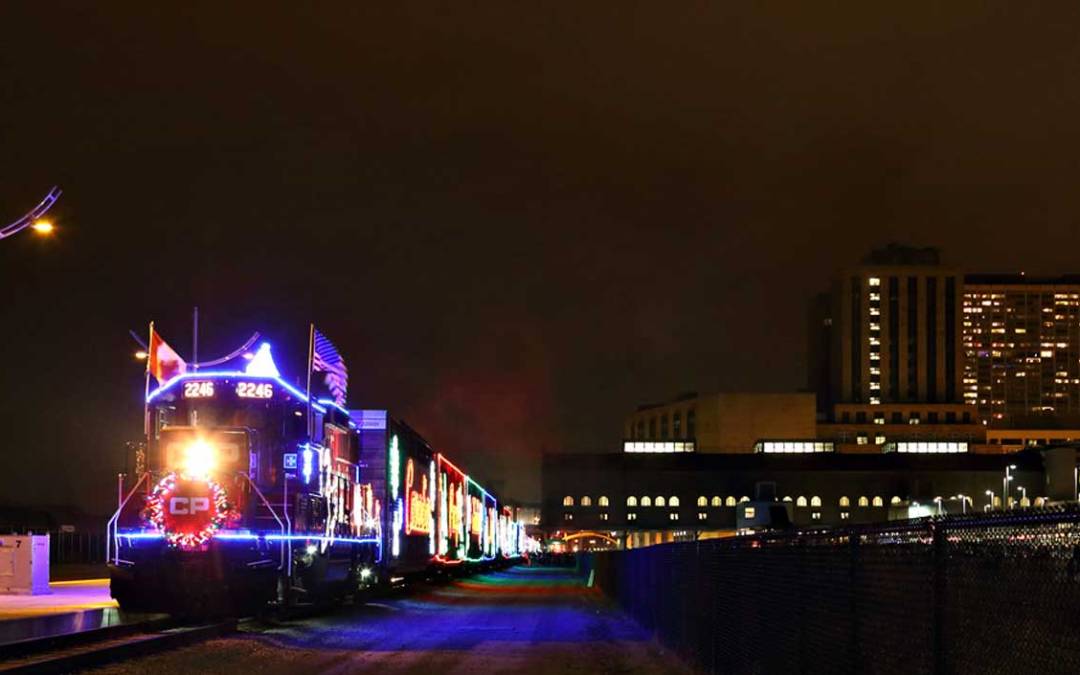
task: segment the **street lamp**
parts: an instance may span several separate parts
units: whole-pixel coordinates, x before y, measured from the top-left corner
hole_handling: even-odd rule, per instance
[[[988,489],[985,492],[989,499],[989,503],[984,510],[988,511],[992,509],[993,507],[994,496],[995,496],[993,491]]]
[[[943,500],[941,496],[938,496],[933,499],[937,507],[937,515],[941,516],[943,512],[942,503]]]
[[[973,501],[968,495],[959,494],[954,498],[958,498],[961,502],[962,506],[962,514],[966,514],[966,507],[968,502],[971,501],[973,505]]]
[[[1014,478],[1010,473],[1017,468],[1015,464],[1006,466],[1005,475],[1003,479],[1002,504],[1002,510],[1007,509],[1007,504],[1009,492],[1009,483]]]
[[[1025,486],[1019,486],[1018,484],[1017,488],[1021,493],[1020,507],[1023,507],[1025,502],[1027,501],[1026,490]]]
[[[51,221],[43,219],[39,219],[31,225],[31,229],[36,233],[43,236],[47,236],[53,233],[55,229],[55,227]]]

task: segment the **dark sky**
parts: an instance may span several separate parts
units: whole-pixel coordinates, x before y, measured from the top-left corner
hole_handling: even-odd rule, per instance
[[[909,3],[886,12],[879,2],[569,3],[560,12],[528,2],[417,4],[410,10],[360,7],[363,3],[299,3],[289,12],[260,3],[196,3],[170,14],[149,2],[56,3],[6,1],[0,9],[0,221],[14,220],[56,183],[65,189],[51,242],[25,235],[0,243],[0,429],[0,501],[82,504],[102,511],[109,501],[124,439],[138,436],[142,377],[127,330],[154,320],[165,337],[187,355],[192,305],[201,307],[203,356],[228,351],[256,329],[272,336],[287,372],[302,373],[307,322],[313,320],[336,341],[350,363],[352,406],[389,406],[447,452],[525,498],[537,497],[539,451],[613,449],[621,436],[621,417],[638,403],[693,389],[791,390],[805,383],[805,305],[834,271],[887,241],[941,246],[948,260],[981,271],[1076,272],[1080,197],[1080,6],[1073,3]]]

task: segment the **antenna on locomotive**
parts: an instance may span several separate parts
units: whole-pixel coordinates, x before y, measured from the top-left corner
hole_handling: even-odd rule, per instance
[[[193,371],[197,371],[199,366],[198,359],[198,342],[199,316],[198,307],[194,305],[193,318],[193,342],[192,365]]]
[[[150,388],[151,363],[154,358],[150,351],[154,346],[154,341],[153,337],[154,331],[154,321],[149,321],[149,334],[147,352],[145,375],[144,396],[144,433],[147,437],[148,442],[151,433],[150,424],[149,403],[148,401]]]
[[[309,324],[309,347],[307,367],[307,387],[306,391],[307,401],[307,424],[308,444],[312,443],[314,439],[312,414],[311,393],[312,376],[314,355],[314,348],[315,328],[313,322]]]

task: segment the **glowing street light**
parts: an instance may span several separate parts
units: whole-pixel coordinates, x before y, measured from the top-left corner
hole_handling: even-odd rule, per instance
[[[55,230],[55,226],[51,221],[43,219],[38,219],[31,225],[31,229],[36,233],[43,236],[51,235]]]
[[[1017,485],[1017,490],[1021,492],[1020,506],[1023,507],[1025,502],[1027,501],[1026,490],[1025,486],[1021,486]]]
[[[988,489],[985,492],[989,499],[989,502],[987,506],[984,510],[988,511],[993,508],[993,503],[995,495],[993,491]]]
[[[1003,479],[1002,504],[1002,510],[1006,510],[1007,506],[1009,491],[1009,484],[1015,477],[1010,473],[1018,467],[1014,464],[1006,466],[1005,475]]]
[[[134,358],[138,360],[144,360],[148,357],[148,353],[143,350],[139,350],[134,353]]]

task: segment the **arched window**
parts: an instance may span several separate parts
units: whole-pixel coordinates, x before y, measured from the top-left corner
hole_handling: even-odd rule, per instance
[[[793,500],[791,496],[785,496],[782,501],[786,503],[791,503]]]
[[[574,504],[574,500],[572,496],[565,496],[563,500],[563,506],[573,506]]]
[[[1034,506],[1036,507],[1040,507],[1044,506],[1046,500],[1042,497],[1036,497],[1034,501]]]
[[[839,500],[839,506],[843,508],[850,507],[850,501],[848,497],[842,496]]]
[[[725,501],[725,505],[729,507],[733,507],[736,506],[737,502],[735,497],[733,496],[728,496]]]
[[[869,499],[865,496],[860,496],[858,500],[858,507],[869,507]]]
[[[751,499],[747,496],[744,496],[740,498],[739,502],[742,503],[749,502],[750,500]]]
[[[680,507],[680,501],[677,496],[671,496],[668,501],[668,505],[671,507]]]
[[[631,507],[637,507],[637,498],[634,496],[629,496],[626,500],[626,506]]]
[[[598,500],[598,505],[602,507],[608,507],[610,504],[608,496],[600,496]]]
[[[650,507],[651,505],[651,500],[649,496],[643,496],[640,503],[642,507]]]
[[[822,503],[820,497],[815,495],[811,497],[810,503],[811,507],[821,507]]]
[[[665,498],[662,496],[657,496],[654,501],[656,507],[664,507],[665,505]]]
[[[588,496],[583,496],[580,501],[580,506],[587,507],[592,505],[592,499]]]
[[[796,501],[796,506],[799,507],[806,507],[807,505],[807,500],[805,496],[799,496]]]
[[[718,507],[722,506],[723,502],[721,496],[713,496],[711,500],[711,507]]]
[[[697,500],[697,506],[700,507],[706,507],[708,504],[708,499],[704,496],[699,496]]]
[[[890,501],[890,504],[895,506],[896,505],[900,505],[901,503],[901,498],[898,496],[893,496]]]
[[[878,496],[874,496],[872,502],[873,507],[883,507],[884,503],[882,497]]]

